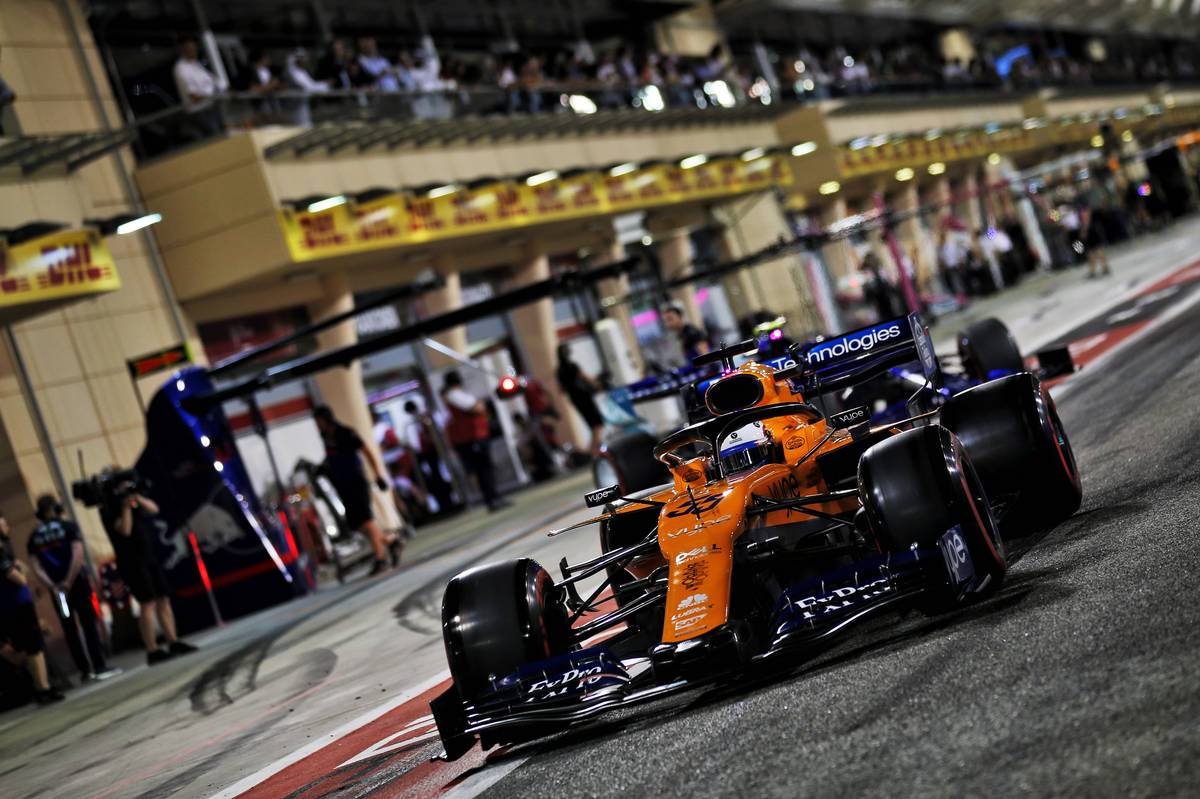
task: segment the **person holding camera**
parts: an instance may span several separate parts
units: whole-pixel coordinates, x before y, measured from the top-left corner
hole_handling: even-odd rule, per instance
[[[346,526],[367,536],[373,548],[374,560],[370,575],[376,575],[388,567],[388,556],[393,567],[399,564],[403,543],[397,536],[385,534],[373,516],[370,486],[363,465],[363,458],[370,465],[376,487],[381,491],[390,492],[391,487],[373,453],[353,429],[338,422],[329,407],[323,405],[314,408],[313,415],[326,450],[326,458],[323,468],[344,506]]]
[[[23,663],[30,675],[34,688],[34,698],[40,705],[64,700],[63,694],[51,686],[44,654],[45,645],[24,566],[15,556],[9,534],[9,525],[4,516],[0,513],[0,651],[7,660]]]
[[[175,656],[196,651],[194,647],[178,639],[173,611],[169,599],[170,588],[165,575],[153,551],[152,543],[154,534],[153,518],[160,512],[154,501],[138,493],[135,481],[127,480],[114,487],[101,512],[103,523],[114,548],[119,574],[141,607],[139,629],[147,654],[147,664],[153,665]],[[166,648],[158,646],[156,619],[167,642]]]
[[[36,501],[36,517],[40,521],[27,542],[27,549],[32,559],[35,573],[53,595],[55,609],[72,657],[84,681],[103,680],[118,674],[119,670],[109,668],[106,663],[103,646],[99,634],[91,584],[84,567],[84,550],[79,528],[72,522],[63,518],[64,508],[54,495],[43,495]],[[80,638],[81,627],[86,650]]]

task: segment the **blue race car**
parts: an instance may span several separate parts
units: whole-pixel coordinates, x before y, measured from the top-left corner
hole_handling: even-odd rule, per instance
[[[889,368],[838,393],[821,397],[826,411],[833,412],[866,405],[875,425],[893,423],[908,417],[915,394],[924,390],[933,406],[942,404],[945,400],[990,379],[1026,371],[1025,361],[1011,332],[1000,320],[988,317],[963,328],[957,335],[957,354],[936,358],[935,386],[917,361]],[[592,469],[596,487],[618,484],[627,494],[660,485],[670,480],[666,468],[648,455],[658,437],[643,426],[617,433],[605,443]],[[655,375],[615,390],[609,395],[633,417],[636,404],[681,395],[691,423],[708,417],[703,394],[720,373],[719,364],[696,365],[689,365],[664,375]],[[822,340],[792,345],[772,333],[775,328],[758,331],[759,348],[750,358],[779,370],[796,366],[797,358],[821,345]],[[1035,374],[1042,380],[1074,372],[1074,365],[1066,347],[1038,351]],[[885,322],[873,327],[883,328],[892,323]]]

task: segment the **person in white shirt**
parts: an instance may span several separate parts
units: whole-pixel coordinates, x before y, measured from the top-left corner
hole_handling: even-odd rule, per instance
[[[440,57],[430,37],[422,37],[420,46],[413,56],[407,59],[408,77],[412,89],[420,94],[412,103],[414,116],[421,118],[450,118],[453,110],[443,90],[453,88],[454,81],[442,79]]]
[[[175,63],[173,73],[181,100],[184,106],[190,110],[195,110],[208,104],[217,93],[217,78],[198,61],[198,47],[195,39],[187,38],[180,43],[179,57]]]
[[[173,74],[182,105],[188,113],[189,120],[199,128],[203,134],[213,135],[221,131],[220,115],[212,102],[223,88],[216,77],[201,64],[198,57],[198,48],[196,40],[192,38],[186,38],[180,43],[179,56],[173,67]]]
[[[306,93],[325,93],[329,91],[330,87],[327,81],[315,79],[308,70],[308,56],[306,51],[302,49],[297,49],[287,57],[285,78],[290,86]]]
[[[943,229],[941,233],[938,250],[939,254],[939,265],[942,279],[948,292],[962,299],[966,294],[965,272],[970,254],[969,246],[960,233]]]
[[[329,92],[330,88],[328,82],[315,79],[308,70],[307,51],[299,48],[287,56],[285,67],[284,79],[290,89],[307,94],[323,94]],[[300,126],[306,127],[311,124],[311,111],[308,98],[302,97],[293,99],[288,105],[292,107],[294,123]]]
[[[997,288],[1003,288],[1007,282],[1004,278],[1004,272],[1007,259],[1013,248],[1012,241],[1002,229],[990,227],[979,232],[978,238],[980,251],[990,271]]]

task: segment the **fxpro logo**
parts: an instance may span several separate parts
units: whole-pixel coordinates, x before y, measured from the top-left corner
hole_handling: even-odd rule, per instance
[[[823,344],[809,351],[807,357],[809,364],[818,364],[830,359],[836,360],[849,354],[868,351],[878,344],[901,336],[902,332],[899,324],[893,324],[884,328],[872,328],[852,338],[843,338],[831,343]]]

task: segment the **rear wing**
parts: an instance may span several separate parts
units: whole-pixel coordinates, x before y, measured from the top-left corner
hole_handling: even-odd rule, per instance
[[[907,316],[879,323],[810,344],[799,352],[793,377],[801,383],[801,390],[806,394],[820,394],[862,383],[893,367],[919,361],[923,372],[933,388],[941,388],[941,374],[928,329],[918,313]]]

